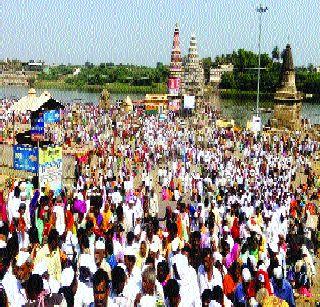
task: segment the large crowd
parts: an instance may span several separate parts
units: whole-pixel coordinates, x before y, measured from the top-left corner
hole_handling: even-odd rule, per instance
[[[75,107],[70,104],[65,107],[59,128],[63,133],[58,136],[52,131],[53,139],[62,141],[65,149],[75,146],[89,147],[87,152],[76,158],[74,171],[75,181],[73,187],[65,186],[58,195],[49,189],[34,187],[32,178],[14,180],[6,193],[0,190],[0,306],[224,306],[296,306],[296,296],[312,297],[317,277],[315,261],[319,243],[320,224],[317,220],[320,183],[315,167],[318,161],[319,143],[306,134],[288,132],[281,134],[264,133],[257,135],[242,129],[224,129],[215,127],[216,113],[210,111],[200,119],[195,116],[185,118],[170,114],[162,121],[156,116],[129,114],[107,114],[92,103]]]

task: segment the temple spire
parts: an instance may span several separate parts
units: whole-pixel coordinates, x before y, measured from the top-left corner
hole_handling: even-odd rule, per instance
[[[170,74],[168,80],[168,93],[174,95],[178,95],[180,92],[180,87],[182,71],[182,62],[180,44],[180,36],[178,23],[176,23],[174,33],[173,44],[171,53],[170,70]]]

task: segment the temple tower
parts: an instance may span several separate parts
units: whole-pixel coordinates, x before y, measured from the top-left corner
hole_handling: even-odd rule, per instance
[[[170,70],[170,74],[168,80],[168,94],[171,95],[176,95],[176,96],[181,94],[181,84],[182,70],[182,66],[181,51],[180,47],[179,28],[177,23],[175,26],[173,44],[171,55]]]
[[[280,81],[280,85],[276,92],[274,97],[275,101],[274,108],[274,117],[271,122],[272,126],[275,128],[282,129],[286,128],[290,130],[301,130],[301,112],[302,102],[301,104],[302,97],[301,93],[297,91],[295,81],[295,72],[291,48],[288,43],[285,50],[284,49]]]
[[[201,102],[203,100],[204,78],[204,74],[202,62],[199,58],[198,54],[197,43],[194,33],[191,37],[189,50],[188,55],[186,59],[184,67],[183,84],[182,93],[185,95],[194,95],[197,103]]]

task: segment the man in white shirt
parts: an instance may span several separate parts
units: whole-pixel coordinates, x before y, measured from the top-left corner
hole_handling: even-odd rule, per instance
[[[212,254],[210,249],[206,247],[203,251],[203,264],[199,266],[198,273],[198,277],[200,289],[200,296],[206,288],[207,289],[213,290],[213,287],[219,285],[217,286],[223,287],[222,280],[222,276],[220,272],[217,268],[214,267],[213,263],[214,263]]]
[[[159,204],[158,197],[157,193],[154,192],[154,189],[151,190],[150,202],[149,209],[149,213],[151,217],[156,217],[158,216],[159,208]]]

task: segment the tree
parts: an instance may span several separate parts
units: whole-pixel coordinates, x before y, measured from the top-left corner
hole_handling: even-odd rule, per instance
[[[206,57],[208,58],[204,58],[202,59],[203,67],[204,71],[205,83],[208,83],[210,78],[210,69],[212,66],[212,62],[211,57]]]
[[[314,65],[311,63],[309,63],[308,66],[308,71],[310,72],[314,72],[315,68],[314,70]]]
[[[220,88],[225,89],[235,89],[236,87],[236,82],[234,77],[234,73],[224,73],[221,78],[220,87]]]
[[[272,57],[273,61],[279,62],[280,58],[280,52],[278,46],[275,46],[272,51]]]

